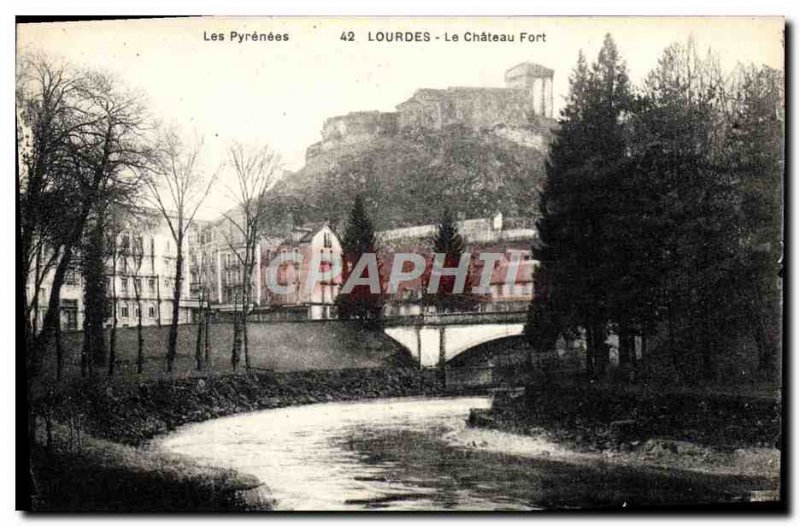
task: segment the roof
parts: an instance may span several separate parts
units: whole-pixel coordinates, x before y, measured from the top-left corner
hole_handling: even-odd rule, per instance
[[[439,100],[466,94],[481,94],[479,93],[501,95],[519,92],[519,88],[501,87],[464,87],[458,86],[456,87],[449,87],[445,89],[430,89],[426,88],[416,90],[411,98],[397,105],[398,108],[422,100]]]
[[[327,221],[310,223],[300,227],[294,227],[293,231],[281,241],[280,245],[292,245],[310,242],[315,235],[321,230],[326,227],[333,232],[333,230]]]
[[[537,77],[552,77],[554,74],[554,70],[548,68],[536,63],[530,62],[522,62],[506,70],[505,76],[507,80],[511,76],[515,76],[521,73],[525,73]]]

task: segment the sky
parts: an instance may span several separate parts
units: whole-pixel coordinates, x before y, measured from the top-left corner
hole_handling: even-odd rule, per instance
[[[151,114],[161,122],[178,128],[187,138],[198,136],[204,138],[203,165],[212,172],[224,161],[226,148],[233,140],[256,146],[267,143],[280,154],[287,171],[302,168],[306,147],[319,140],[324,119],[354,111],[392,111],[419,88],[445,88],[449,86],[502,87],[504,70],[526,60],[554,69],[554,113],[562,107],[569,76],[581,49],[593,61],[607,32],[613,35],[635,85],[641,82],[667,45],[693,37],[699,50],[713,49],[726,70],[743,61],[783,69],[783,18],[521,18],[313,18],[207,17],[199,18],[45,23],[17,25],[17,52],[41,52],[77,66],[106,70],[140,94]],[[430,32],[429,42],[369,42],[369,35],[396,31]],[[232,203],[225,190],[215,191],[201,215],[212,218]],[[230,32],[289,35],[288,41],[239,42],[230,40]],[[514,34],[515,42],[464,42],[464,32]],[[545,34],[534,42],[519,42],[519,33]],[[208,40],[214,32],[224,34],[225,41]],[[352,31],[354,41],[342,40],[342,33]],[[446,35],[459,35],[459,42],[446,41]]]

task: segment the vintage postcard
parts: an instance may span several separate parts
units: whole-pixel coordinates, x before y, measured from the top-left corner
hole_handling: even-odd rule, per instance
[[[782,481],[785,108],[784,19],[779,17],[452,17],[188,17],[53,21],[19,18],[16,25],[17,287],[19,414],[18,508],[37,512],[686,510],[782,510],[786,505]]]

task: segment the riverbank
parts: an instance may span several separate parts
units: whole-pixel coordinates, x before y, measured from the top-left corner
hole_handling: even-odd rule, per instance
[[[321,402],[442,394],[434,372],[415,369],[349,369],[285,373],[263,372],[258,374],[183,378],[136,381],[100,378],[73,382],[41,389],[36,401],[37,423],[36,444],[31,446],[32,476],[35,496],[31,507],[43,511],[79,511],[105,510],[174,511],[204,509],[244,511],[270,509],[265,490],[254,478],[226,470],[207,468],[180,456],[168,457],[141,446],[147,441],[185,424],[250,411]]]
[[[655,390],[607,385],[598,386],[576,384],[501,393],[496,396],[491,410],[474,410],[470,416],[470,428],[446,438],[459,447],[477,448],[525,457],[594,464],[609,463],[636,467],[762,479],[773,500],[779,487],[781,470],[781,403],[777,397],[708,392]]]
[[[43,436],[41,445],[36,445],[31,452],[35,488],[34,511],[105,512],[191,512],[216,511],[271,510],[272,502],[267,489],[257,478],[231,470],[199,465],[187,457],[156,452],[76,433],[65,425],[55,425],[51,430],[49,446]]]

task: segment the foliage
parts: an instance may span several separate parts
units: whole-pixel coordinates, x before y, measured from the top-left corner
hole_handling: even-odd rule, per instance
[[[307,162],[304,168],[281,181],[274,191],[273,223],[290,216],[296,224],[329,220],[332,225],[343,225],[346,221],[353,195],[360,194],[377,230],[436,222],[444,201],[455,216],[464,214],[468,217],[490,217],[500,210],[507,216],[530,216],[534,211],[532,204],[536,198],[537,184],[543,177],[544,155],[536,149],[512,142],[489,131],[475,131],[462,125],[453,125],[440,130],[410,129],[390,137],[378,136],[358,144],[344,145]]]
[[[356,196],[342,240],[342,246],[344,263],[342,275],[344,284],[350,277],[355,265],[364,254],[373,254],[377,257],[376,240],[373,225],[366,212],[363,198],[360,194]],[[364,325],[371,326],[379,325],[382,318],[384,299],[382,291],[378,293],[373,292],[368,285],[357,285],[348,293],[340,293],[335,300],[338,316],[343,319],[353,319],[361,321]],[[384,281],[378,277],[378,285]],[[366,277],[367,268],[365,273],[358,277]]]
[[[612,39],[608,35],[596,62],[590,68],[581,54],[570,82],[570,94],[551,148],[545,185],[540,201],[540,244],[534,254],[543,263],[526,333],[534,346],[553,340],[553,331],[586,330],[589,347],[587,365],[590,375],[602,374],[607,351],[603,350],[607,330],[614,330],[620,338],[620,365],[631,366],[634,360],[633,336],[657,338],[671,360],[676,380],[692,382],[713,377],[716,364],[737,339],[752,337],[759,347],[765,368],[774,362],[779,331],[780,285],[777,277],[781,229],[781,177],[783,170],[783,100],[781,75],[769,69],[741,68],[733,82],[725,78],[712,54],[701,58],[691,42],[667,47],[639,94],[634,97]]]
[[[427,288],[433,268],[434,261],[430,261],[428,267],[423,275],[423,284],[427,293],[422,298],[425,303],[435,305],[438,311],[468,311],[475,307],[478,299],[471,292],[471,277],[468,271],[463,292],[455,293],[456,276],[448,275],[440,276],[437,290],[433,293],[428,293]],[[465,252],[465,246],[464,241],[458,230],[456,222],[449,208],[446,208],[437,226],[437,230],[433,240],[433,254],[444,254],[442,268],[457,268],[462,256]]]
[[[565,329],[585,327],[588,339],[587,369],[590,376],[603,373],[608,361],[608,350],[605,344],[607,326],[615,315],[615,279],[618,275],[617,263],[626,259],[625,254],[617,252],[621,233],[612,227],[618,218],[620,192],[629,169],[625,139],[625,117],[629,113],[632,100],[626,69],[611,38],[608,34],[596,61],[590,69],[581,53],[570,81],[570,93],[551,147],[546,179],[540,200],[541,217],[538,226],[541,243],[535,250],[535,256],[540,262],[551,288],[547,296],[542,298],[554,312],[552,317],[561,321]],[[529,334],[530,339],[545,338],[543,334]],[[535,329],[536,325],[528,324],[529,329]]]

